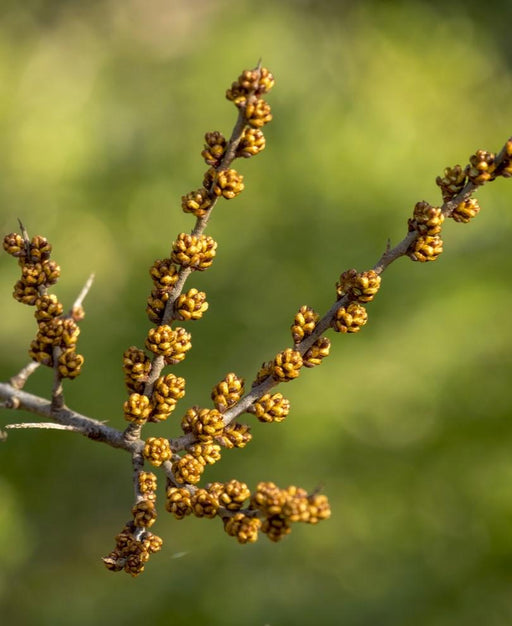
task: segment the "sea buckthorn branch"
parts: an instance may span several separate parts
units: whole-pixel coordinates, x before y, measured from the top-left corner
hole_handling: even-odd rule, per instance
[[[125,441],[139,439],[144,424],[149,421],[158,422],[166,420],[184,394],[185,380],[172,374],[162,375],[163,367],[180,363],[191,347],[191,335],[183,327],[173,327],[174,322],[199,320],[208,308],[205,293],[193,288],[184,293],[185,280],[195,271],[204,271],[212,265],[218,244],[210,237],[203,234],[212,211],[220,196],[231,200],[243,190],[243,177],[229,166],[237,158],[247,158],[260,152],[265,145],[261,127],[271,119],[270,106],[260,97],[270,90],[274,83],[273,75],[259,64],[255,69],[245,71],[225,94],[239,109],[238,117],[229,141],[218,130],[205,134],[205,146],[201,154],[209,168],[204,176],[202,187],[182,197],[182,209],[196,217],[196,223],[190,234],[179,233],[172,246],[170,257],[156,260],[150,270],[154,287],[148,299],[146,311],[150,320],[156,326],[148,331],[144,347],[146,351],[131,347],[124,353],[125,380],[129,395],[123,406],[124,416],[129,423],[124,432]],[[184,456],[177,455],[166,437],[150,437],[146,439],[143,451],[144,458],[156,467],[164,466],[169,484],[192,485],[199,481],[204,465],[216,462],[220,457],[220,445],[212,442],[215,437],[224,437],[223,444],[233,447],[232,436],[240,442],[248,438],[243,428],[233,429],[231,436],[226,434],[220,411],[191,407],[182,421],[183,432],[193,432],[199,443],[190,447]],[[136,455],[132,456],[136,502],[132,511],[134,518],[116,539],[116,548],[103,560],[109,569],[138,575],[143,569],[150,552],[140,544],[155,518],[154,502],[139,490],[141,477],[145,474],[141,459]]]
[[[179,520],[189,515],[222,519],[225,532],[242,543],[255,542],[260,531],[276,542],[289,533],[293,522],[316,523],[331,516],[327,496],[294,486],[283,489],[270,482],[260,482],[252,493],[246,484],[234,479],[224,483],[215,482],[199,486],[206,468],[220,460],[222,448],[244,447],[251,439],[250,427],[237,420],[245,412],[265,423],[284,421],[291,405],[281,393],[270,393],[273,387],[298,377],[303,367],[317,367],[330,352],[330,342],[323,334],[330,329],[343,333],[358,333],[367,321],[366,305],[373,300],[380,287],[382,272],[401,255],[422,262],[435,260],[442,251],[441,228],[446,216],[457,222],[467,222],[479,212],[479,205],[471,196],[478,187],[498,176],[512,177],[512,138],[497,155],[480,150],[470,157],[468,166],[448,168],[436,181],[442,192],[443,204],[437,208],[423,201],[416,204],[404,239],[392,249],[390,244],[373,269],[359,273],[353,268],[342,273],[336,285],[336,301],[323,317],[304,304],[295,315],[291,328],[293,344],[262,365],[247,393],[244,381],[231,371],[213,388],[211,396],[214,408],[189,407],[181,419],[182,435],[176,438],[150,437],[143,441],[140,436],[145,422],[165,422],[185,393],[185,380],[172,373],[161,375],[165,366],[180,364],[191,346],[190,333],[172,323],[199,320],[207,309],[206,295],[193,287],[184,293],[185,282],[194,271],[204,271],[212,265],[218,243],[203,234],[212,210],[219,198],[233,199],[243,190],[243,177],[230,167],[234,159],[251,157],[266,147],[261,129],[271,118],[270,107],[262,97],[275,84],[271,73],[260,65],[242,73],[225,95],[238,109],[238,118],[229,141],[218,130],[206,134],[202,155],[208,167],[202,187],[182,197],[182,209],[197,218],[191,234],[179,233],[168,258],[156,260],[149,271],[154,285],[145,310],[154,326],[146,337],[145,350],[131,346],[123,355],[123,367],[128,394],[122,410],[128,425],[123,432],[65,408],[59,387],[65,324],[53,321],[48,330],[42,323],[55,318],[65,319],[57,301],[46,294],[46,280],[31,266],[37,245],[26,234],[6,236],[4,247],[11,255],[20,257],[23,283],[15,288],[15,298],[36,306],[40,334],[51,337],[51,346],[40,358],[33,347],[30,355],[39,364],[58,365],[52,403],[27,393],[21,388],[35,366],[25,368],[7,384],[0,383],[0,395],[6,408],[25,409],[54,420],[57,428],[76,431],[90,438],[131,452],[134,490],[132,517],[116,537],[115,548],[103,560],[108,569],[140,575],[151,554],[160,550],[163,541],[149,530],[156,521],[156,475],[146,470],[145,461],[163,471],[166,478],[166,510]],[[51,427],[42,422],[12,425],[8,428]],[[38,284],[37,294],[44,304],[38,304],[33,284]],[[69,323],[68,335],[76,331]]]
[[[235,103],[239,110],[238,117],[228,142],[218,130],[205,134],[206,145],[201,154],[210,168],[206,173],[201,188],[182,197],[182,209],[196,216],[196,223],[189,236],[182,232],[174,244],[170,259],[156,260],[150,271],[155,287],[148,300],[147,313],[152,322],[159,323],[162,330],[178,319],[199,319],[208,307],[204,293],[193,289],[183,296],[182,292],[186,281],[194,270],[204,271],[210,266],[214,258],[217,245],[213,239],[203,234],[212,211],[220,197],[232,199],[243,190],[243,177],[229,167],[236,158],[247,158],[261,151],[265,146],[263,134],[258,128],[271,120],[270,107],[257,105],[263,101],[260,96],[270,90],[274,83],[273,75],[259,64],[254,70],[245,72],[226,93],[227,98]],[[166,364],[165,354],[159,354],[157,344],[150,341],[154,357],[146,374],[143,395],[150,399],[155,384]],[[139,438],[142,426],[139,420],[131,423],[125,431],[126,438]]]

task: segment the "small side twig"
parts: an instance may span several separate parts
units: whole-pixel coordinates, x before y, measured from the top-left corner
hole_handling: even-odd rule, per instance
[[[40,363],[34,361],[30,361],[26,366],[22,368],[19,373],[12,377],[11,377],[9,381],[11,385],[17,389],[22,389],[26,383],[30,375],[38,369],[40,365]]]

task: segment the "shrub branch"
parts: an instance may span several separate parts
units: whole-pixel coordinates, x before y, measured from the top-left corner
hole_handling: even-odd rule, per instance
[[[122,354],[127,396],[122,408],[127,425],[122,431],[65,407],[63,381],[79,376],[84,359],[76,350],[84,299],[94,280],[90,276],[68,314],[49,289],[60,277],[60,268],[51,258],[52,246],[41,236],[30,238],[20,221],[21,234],[11,233],[4,238],[4,249],[18,260],[22,274],[14,289],[13,298],[35,308],[37,332],[28,352],[33,361],[0,387],[3,409],[24,410],[51,421],[8,424],[5,430],[26,429],[68,430],[130,453],[134,496],[130,519],[115,538],[115,548],[102,560],[109,570],[139,575],[152,554],[159,551],[163,541],[150,530],[157,518],[156,497],[157,477],[147,466],[159,468],[166,481],[166,510],[179,520],[189,515],[221,519],[225,532],[242,543],[253,543],[261,532],[274,542],[288,535],[294,522],[318,523],[330,517],[329,500],[316,489],[309,491],[293,485],[283,489],[271,482],[260,482],[253,490],[237,479],[200,485],[207,467],[219,461],[224,449],[245,447],[252,439],[249,425],[238,421],[246,413],[265,423],[284,421],[290,410],[290,402],[273,388],[297,378],[304,368],[316,367],[329,355],[331,342],[324,334],[330,330],[344,334],[358,333],[368,321],[367,306],[379,292],[383,271],[401,256],[422,263],[435,261],[443,251],[441,232],[445,218],[466,224],[481,210],[472,193],[487,182],[512,176],[512,137],[497,154],[478,149],[464,166],[449,167],[436,179],[443,201],[436,207],[425,201],[416,202],[406,236],[393,248],[388,240],[386,249],[372,269],[360,272],[353,268],[342,272],[335,286],[334,302],[322,317],[306,304],[295,314],[291,327],[291,345],[261,365],[248,391],[243,380],[231,371],[212,388],[211,397],[214,408],[194,406],[187,408],[180,422],[181,434],[173,438],[141,436],[146,422],[165,422],[185,394],[185,380],[165,368],[178,366],[192,347],[190,331],[180,326],[200,319],[208,308],[205,293],[185,286],[195,272],[208,270],[214,260],[218,243],[204,233],[214,207],[221,198],[232,200],[244,190],[243,176],[231,167],[236,159],[253,157],[266,147],[262,127],[272,119],[270,106],[264,98],[275,83],[272,74],[259,63],[255,69],[244,71],[225,93],[239,111],[229,140],[218,131],[206,132],[202,157],[208,166],[201,187],[182,196],[182,209],[197,218],[190,233],[179,233],[167,258],[155,260],[149,271],[154,285],[145,308],[152,325],[145,338],[144,349],[131,346]],[[29,377],[41,365],[53,368],[54,378],[50,401],[22,390]]]

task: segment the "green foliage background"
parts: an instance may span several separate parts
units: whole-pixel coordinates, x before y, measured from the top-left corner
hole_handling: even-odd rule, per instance
[[[151,286],[147,271],[153,260],[167,255],[175,235],[193,225],[180,208],[180,195],[199,186],[205,167],[200,157],[204,131],[217,129],[229,133],[237,113],[223,93],[244,67],[253,67],[261,56],[277,78],[270,97],[275,120],[266,128],[267,148],[259,157],[239,163],[247,189],[237,200],[218,204],[208,232],[220,243],[213,269],[189,281],[207,292],[211,310],[192,328],[194,349],[176,372],[187,377],[186,406],[209,403],[210,388],[230,370],[250,380],[261,363],[289,344],[289,324],[299,306],[306,303],[323,312],[332,304],[338,274],[351,266],[366,270],[376,262],[388,239],[400,241],[416,200],[439,201],[435,178],[446,166],[464,162],[477,147],[498,151],[511,133],[511,5],[507,2],[369,2],[120,0],[80,2],[3,0],[0,10],[0,222],[2,233],[12,232],[21,217],[30,233],[48,236],[63,273],[56,290],[63,303],[70,303],[91,271],[96,273],[79,344],[87,360],[84,374],[66,387],[66,402],[76,410],[123,428],[121,354],[128,345],[141,345],[149,324],[143,309]],[[129,515],[132,497],[129,456],[65,432],[14,431],[0,448],[0,613],[4,622],[32,625],[149,624],[405,626],[503,625],[512,622],[512,425],[510,403],[512,360],[510,257],[512,182],[500,178],[478,193],[483,212],[469,225],[446,224],[444,255],[434,264],[420,265],[401,258],[384,276],[382,291],[369,309],[370,323],[358,336],[332,336],[331,358],[282,390],[292,401],[292,413],[283,425],[253,425],[254,441],[243,451],[228,451],[206,479],[274,480],[278,485],[322,486],[331,499],[333,516],[319,527],[299,526],[278,546],[265,539],[245,548],[223,533],[219,520],[175,520],[161,508],[156,530],[166,544],[139,579],[107,572],[100,561]],[[4,254],[0,259],[1,300],[0,371],[2,381],[24,366],[34,329],[32,311],[9,298],[19,268]],[[40,371],[29,381],[28,390],[48,395],[50,374]],[[147,434],[175,433],[180,411],[174,422],[147,430]],[[22,415],[2,412],[2,424],[26,418]]]

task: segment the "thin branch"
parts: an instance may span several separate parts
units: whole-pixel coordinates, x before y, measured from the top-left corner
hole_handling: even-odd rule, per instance
[[[139,479],[140,472],[143,470],[144,464],[144,458],[141,451],[137,451],[132,454],[133,480],[134,489],[135,495],[135,503],[136,503],[144,499],[144,494],[141,493]]]
[[[63,407],[65,403],[64,399],[62,379],[58,368],[59,364],[59,358],[61,354],[61,349],[57,346],[53,347],[54,379],[52,389],[52,407],[53,411],[57,411]]]
[[[93,272],[87,280],[72,306],[72,310],[82,307],[84,300],[92,286],[95,276]]]
[[[27,253],[29,249],[28,247],[30,243],[30,239],[27,231],[25,227],[20,218],[18,218],[18,222],[25,244],[26,249]]]
[[[26,383],[30,375],[38,369],[40,365],[40,363],[34,361],[30,361],[26,366],[22,368],[19,373],[14,376],[10,378],[9,382],[14,388],[18,389],[22,389]]]

